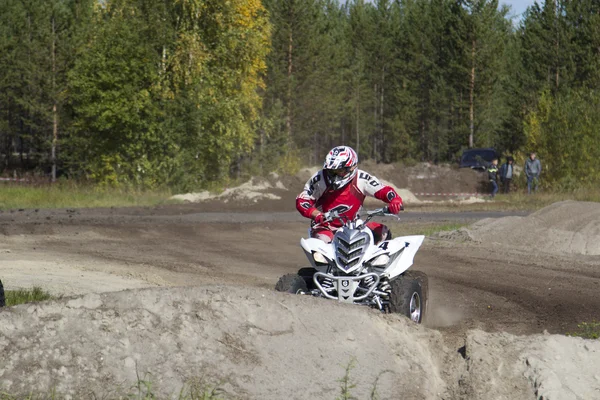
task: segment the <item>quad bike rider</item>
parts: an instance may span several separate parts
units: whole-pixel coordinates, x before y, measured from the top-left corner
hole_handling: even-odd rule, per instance
[[[312,267],[299,269],[297,273],[283,275],[275,286],[276,291],[319,297],[345,303],[368,306],[382,311],[403,314],[416,323],[422,323],[427,306],[428,288],[428,277],[420,271],[408,270],[413,264],[413,259],[424,239],[424,235],[394,237],[384,224],[372,222],[372,218],[379,216],[395,217],[403,208],[402,199],[393,188],[381,184],[374,176],[357,169],[358,158],[354,150],[346,146],[339,146],[332,149],[326,157],[323,168],[310,178],[303,191],[296,199],[297,210],[304,216],[313,220],[308,239],[301,239],[300,244]],[[386,207],[371,211],[360,210],[367,195],[374,197],[387,203]]]
[[[397,215],[404,205],[401,198],[392,187],[382,185],[378,179],[367,172],[357,169],[358,157],[355,151],[347,146],[336,146],[327,155],[322,169],[312,176],[306,184],[303,191],[296,197],[296,208],[304,217],[313,219],[311,236],[330,243],[336,230],[341,227],[341,220],[325,222],[325,214],[334,210],[341,217],[352,221],[359,211],[367,195],[374,197],[387,203],[389,212]],[[373,222],[369,222],[367,226],[373,231],[376,243],[391,238],[391,233],[385,225]]]

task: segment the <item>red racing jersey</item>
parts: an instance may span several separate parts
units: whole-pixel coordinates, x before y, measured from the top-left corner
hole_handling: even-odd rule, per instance
[[[398,194],[392,187],[383,185],[377,178],[362,170],[358,170],[356,175],[352,181],[345,186],[339,189],[333,189],[329,188],[322,169],[309,179],[305,185],[304,190],[296,197],[296,209],[305,217],[310,218],[314,210],[318,210],[322,212],[327,212],[335,210],[341,215],[354,219],[363,203],[366,196],[374,197],[387,203],[390,203],[395,198],[402,200]],[[341,226],[340,220],[330,224],[335,227]]]

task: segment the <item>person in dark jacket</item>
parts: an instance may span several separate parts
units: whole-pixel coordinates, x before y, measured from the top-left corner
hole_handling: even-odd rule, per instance
[[[491,197],[494,198],[497,193],[499,189],[497,181],[498,179],[498,159],[493,159],[487,170],[488,174],[488,177],[492,186]]]
[[[503,185],[503,193],[508,194],[510,191],[510,187],[514,173],[514,167],[513,169],[514,160],[512,156],[508,156],[505,163],[501,166],[499,172],[500,176],[500,180]]]

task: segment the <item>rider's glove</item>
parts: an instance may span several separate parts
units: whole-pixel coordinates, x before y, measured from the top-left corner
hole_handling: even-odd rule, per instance
[[[321,224],[325,222],[325,215],[323,213],[319,213],[321,214],[316,215],[313,220],[315,224]]]
[[[396,197],[392,199],[392,200],[388,205],[388,209],[391,214],[398,214],[400,211],[403,204],[401,199],[397,197]]]

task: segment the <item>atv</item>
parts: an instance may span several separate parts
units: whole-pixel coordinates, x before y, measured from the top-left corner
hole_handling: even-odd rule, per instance
[[[407,271],[411,266],[415,255],[424,240],[424,235],[399,237],[392,239],[390,233],[377,244],[373,233],[366,225],[373,217],[379,216],[398,217],[389,213],[387,207],[368,212],[364,221],[358,215],[352,221],[335,211],[331,211],[325,215],[325,223],[338,220],[343,224],[335,233],[331,244],[315,238],[301,239],[301,245],[312,267],[300,269],[297,274],[288,274],[281,277],[274,288],[278,291],[320,297],[344,303],[363,305],[375,308],[387,313],[401,313],[416,323],[422,323],[427,308],[428,286],[428,278],[422,271]]]

